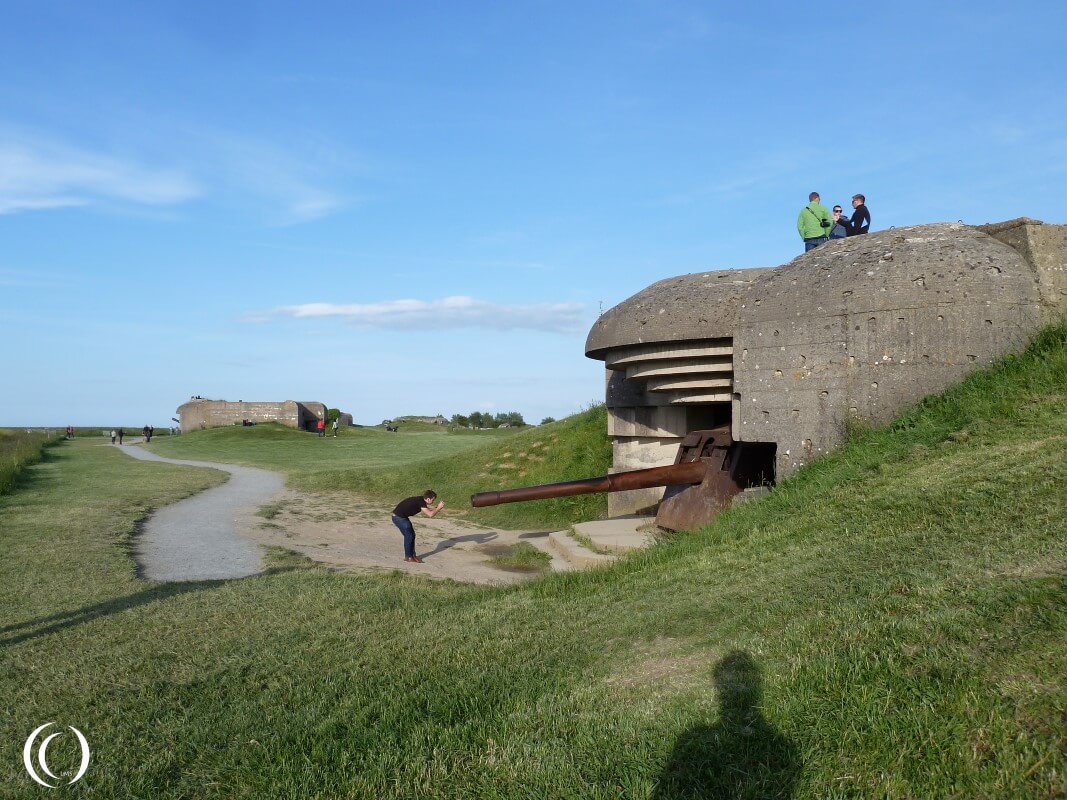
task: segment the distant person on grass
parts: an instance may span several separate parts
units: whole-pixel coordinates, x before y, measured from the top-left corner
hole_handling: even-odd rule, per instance
[[[111,432],[111,442],[113,446],[116,442],[117,432],[113,429]]]
[[[401,501],[392,512],[392,521],[402,533],[404,538],[404,562],[423,563],[415,554],[415,531],[410,518],[420,512],[428,517],[433,517],[445,507],[444,501],[439,501],[435,507],[433,503],[437,496],[433,490],[429,489],[420,496],[412,496]]]
[[[319,437],[325,437],[325,421],[322,417],[316,422],[317,432]]]
[[[809,197],[809,203],[800,212],[797,225],[799,233],[805,244],[805,253],[828,241],[829,232],[833,225],[830,213],[821,203],[819,192],[810,192]]]
[[[123,439],[125,432],[123,428],[119,428],[117,433],[118,437],[118,444],[121,446],[123,442]]]
[[[336,438],[338,434],[339,420],[335,419],[332,424],[333,437]]]

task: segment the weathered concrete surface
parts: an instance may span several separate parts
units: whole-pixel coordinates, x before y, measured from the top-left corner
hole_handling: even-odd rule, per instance
[[[973,370],[1021,348],[1045,324],[1067,310],[1067,227],[1023,219],[979,227],[946,223],[903,228],[830,242],[778,268],[697,273],[658,282],[605,313],[592,328],[585,347],[588,357],[605,360],[609,431],[614,441],[614,471],[671,463],[675,446],[686,433],[729,421],[735,441],[775,443],[775,475],[782,477],[843,442],[849,418],[885,423],[912,403],[955,384]],[[614,516],[646,510],[659,499],[662,489],[609,495],[609,514]]]
[[[742,304],[735,342],[732,430],[736,441],[777,442],[777,474],[785,475],[843,442],[849,417],[876,423],[887,422],[909,405],[958,382],[970,372],[1024,346],[1042,325],[1041,297],[1033,270],[1020,253],[974,228],[956,223],[898,229],[832,242],[758,278]]]
[[[625,553],[649,547],[654,541],[654,536],[648,529],[654,525],[655,517],[636,515],[624,517],[584,522],[573,525],[576,533],[589,539],[597,549],[617,553]]]
[[[179,581],[238,578],[256,574],[262,570],[263,548],[237,531],[243,520],[246,524],[257,508],[282,493],[284,481],[281,475],[267,470],[208,462],[164,458],[137,446],[121,446],[121,450],[131,457],[180,465],[215,468],[228,472],[231,477],[226,483],[153,512],[145,522],[134,543],[134,552],[143,578],[153,581]]]
[[[1042,301],[1042,307],[1047,322],[1052,322],[1062,310],[1067,291],[1067,225],[1048,225],[1023,217],[1014,220],[978,226],[979,230],[1010,246],[1025,258],[1034,271]]]
[[[751,269],[710,271],[668,278],[657,282],[602,315],[595,323],[587,338],[586,353],[588,357],[604,359],[611,350],[664,343],[675,343],[734,336],[741,300],[755,279],[766,270],[762,268]]]
[[[298,429],[307,429],[319,419],[325,419],[326,406],[319,402],[288,401],[275,402],[210,400],[206,399],[192,399],[177,408],[182,432],[239,424],[245,419],[256,422],[276,422]]]
[[[580,569],[606,565],[616,560],[617,556],[594,552],[577,541],[566,531],[558,531],[550,533],[549,544],[551,548],[569,563]]]

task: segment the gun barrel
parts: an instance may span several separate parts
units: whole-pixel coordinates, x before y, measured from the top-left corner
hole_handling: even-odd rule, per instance
[[[701,460],[673,465],[616,473],[599,477],[475,494],[471,496],[471,506],[482,507],[508,503],[603,492],[614,492],[671,485],[698,484],[704,479],[707,467]]]

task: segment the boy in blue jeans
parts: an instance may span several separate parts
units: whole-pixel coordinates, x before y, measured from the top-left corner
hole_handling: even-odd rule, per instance
[[[397,505],[392,514],[392,521],[404,536],[404,562],[423,563],[415,554],[415,531],[410,518],[420,512],[426,516],[431,518],[443,509],[445,505],[443,501],[439,501],[435,507],[433,503],[437,496],[433,490],[429,489],[420,496],[414,496],[406,498]]]

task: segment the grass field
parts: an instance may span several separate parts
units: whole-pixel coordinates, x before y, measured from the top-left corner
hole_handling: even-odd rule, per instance
[[[446,501],[451,513],[461,513],[477,523],[506,527],[562,527],[606,514],[606,498],[599,494],[472,510],[468,499],[473,492],[599,475],[607,472],[612,460],[604,407],[595,407],[563,420],[543,426],[515,429],[472,431],[465,430],[386,433],[379,429],[351,429],[321,438],[276,424],[204,430],[177,437],[156,437],[149,449],[168,457],[225,461],[285,471],[289,485],[302,490],[342,489],[391,506],[401,499],[432,487]]]
[[[352,428],[341,430],[336,438],[330,433],[322,437],[274,423],[268,423],[250,427],[234,426],[197,431],[179,436],[161,436],[154,438],[149,449],[168,457],[188,459],[217,460],[277,470],[288,475],[294,484],[315,488],[339,488],[340,473],[353,468],[375,469],[427,459],[450,456],[514,434],[510,430],[454,433],[438,429],[434,431],[389,433],[379,428]]]
[[[470,509],[469,498],[475,492],[596,476],[607,472],[611,465],[611,444],[606,432],[606,412],[604,406],[598,406],[554,423],[515,431],[501,439],[482,439],[483,445],[452,454],[371,469],[358,466],[336,473],[338,485],[382,502],[431,487],[447,502],[452,513],[460,513],[470,520],[486,525],[513,528],[546,527],[565,528],[576,522],[597,518],[607,513],[606,495],[586,495],[476,509]],[[293,483],[299,486],[307,480],[298,477]]]
[[[218,473],[137,462],[82,440],[53,447],[16,492],[0,499],[0,685],[6,712],[0,722],[0,793],[8,797],[54,796],[23,775],[20,752],[27,733],[47,720],[81,728],[94,750],[89,772],[67,795],[103,798],[423,797],[764,798],[1053,798],[1067,795],[1064,722],[1067,700],[1065,509],[1067,422],[1067,328],[1048,332],[1034,347],[908,414],[890,428],[859,434],[850,445],[786,481],[766,499],[727,511],[711,526],[593,572],[549,576],[512,588],[480,588],[394,576],[360,577],[330,573],[294,559],[279,560],[273,573],[241,581],[154,585],[138,581],[125,548],[143,512],[218,479]],[[52,760],[56,769],[73,757],[57,739]]]

